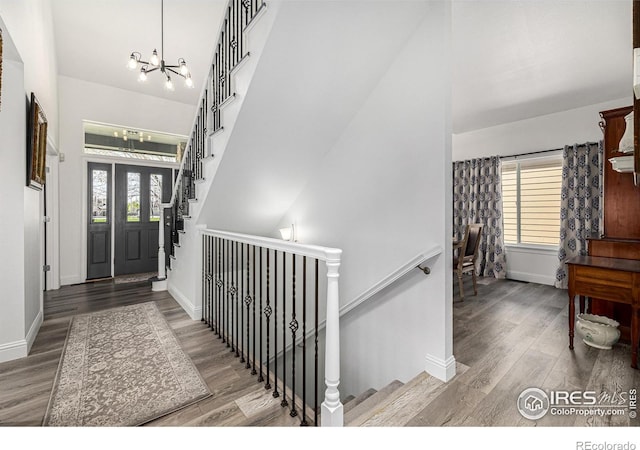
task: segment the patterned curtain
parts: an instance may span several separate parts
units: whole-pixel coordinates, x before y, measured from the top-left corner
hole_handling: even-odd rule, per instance
[[[499,157],[494,157],[453,162],[453,228],[454,234],[458,239],[462,238],[467,224],[478,223],[484,224],[479,250],[476,270],[479,275],[505,279],[506,273],[506,266],[503,237],[502,203],[501,190],[500,165]]]
[[[603,167],[603,145],[602,141],[598,143],[589,143],[564,147],[563,156],[560,223],[559,264],[556,274],[555,287],[567,289],[567,271],[565,261],[575,256],[587,254],[587,247],[586,238],[593,236],[599,236],[602,225]]]

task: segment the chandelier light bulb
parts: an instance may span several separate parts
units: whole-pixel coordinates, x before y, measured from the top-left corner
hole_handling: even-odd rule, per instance
[[[158,66],[160,61],[156,49],[154,49],[153,53],[149,61],[152,65],[157,66]]]
[[[142,143],[143,141],[144,143],[144,137],[142,133],[140,133],[139,141]]]
[[[194,86],[194,84],[190,74],[188,72],[187,75],[185,77],[185,85],[189,88],[193,88]]]
[[[127,134],[124,134],[123,136],[123,140],[126,141],[128,140],[128,138]]]
[[[135,69],[137,66],[138,61],[135,55],[132,53],[128,62],[127,67],[131,70],[135,70]]]
[[[172,91],[174,90],[174,86],[172,81],[170,77],[168,75],[165,83],[165,87],[168,91]]]
[[[181,59],[180,62],[180,73],[184,76],[186,77],[189,73],[189,70],[184,59]]]
[[[139,81],[143,82],[147,80],[146,66],[144,67],[142,67],[140,71],[139,78],[138,76]]]

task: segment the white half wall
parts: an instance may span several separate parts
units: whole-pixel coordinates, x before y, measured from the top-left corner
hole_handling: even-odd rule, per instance
[[[306,186],[283,218],[281,224],[297,223],[301,240],[306,243],[319,243],[344,249],[340,271],[340,295],[342,307],[419,253],[435,246],[450,248],[447,194],[450,190],[450,97],[448,19],[450,6],[445,2],[430,2],[425,17],[395,58],[369,96],[307,182]],[[343,317],[341,324],[341,395],[358,394],[371,387],[379,389],[394,379],[407,381],[428,367],[434,375],[447,379],[454,375],[446,366],[452,359],[452,328],[449,260],[444,254],[427,262],[431,269],[429,277],[416,270]]]
[[[85,166],[83,120],[87,120],[177,134],[188,135],[194,117],[195,106],[163,99],[68,77],[59,76],[60,104],[60,118],[64,125],[61,129],[59,150],[65,160],[59,164],[60,234],[60,277],[62,285],[84,282],[86,273],[82,239],[85,222],[82,217],[83,205],[83,193],[86,188],[83,184]]]
[[[559,148],[577,143],[592,142],[602,140],[604,135],[598,125],[600,120],[599,112],[633,104],[630,96],[588,106],[497,126],[453,135],[452,159],[456,161],[489,156],[506,156]],[[550,249],[541,249],[506,246],[507,262],[507,278],[518,280],[553,285],[555,280],[555,272],[558,265],[557,251]]]

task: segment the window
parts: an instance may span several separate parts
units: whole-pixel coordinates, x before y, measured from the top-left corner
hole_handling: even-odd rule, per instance
[[[506,244],[519,244],[558,245],[560,228],[560,212],[562,169],[562,160],[556,157],[514,161],[507,161],[502,163],[502,178],[504,238]]]
[[[127,222],[140,222],[140,173],[129,172],[127,175]]]
[[[150,174],[150,188],[149,192],[150,196],[150,221],[155,222],[159,221],[161,216],[162,190],[162,174]]]
[[[107,200],[108,178],[107,180],[108,175],[106,170],[94,170],[91,171],[92,175],[91,186],[91,209],[92,207],[91,216],[91,223],[108,223],[108,204]]]

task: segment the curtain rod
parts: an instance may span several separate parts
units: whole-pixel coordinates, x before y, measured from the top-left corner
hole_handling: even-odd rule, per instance
[[[499,156],[500,159],[509,158],[517,158],[522,156],[526,156],[544,153],[561,151],[564,150],[564,146],[563,148],[559,148],[546,150],[537,151],[524,153],[512,155]],[[576,147],[580,147],[593,144],[599,144],[596,142],[586,142],[588,143],[579,144],[575,144],[571,147],[575,146]]]

